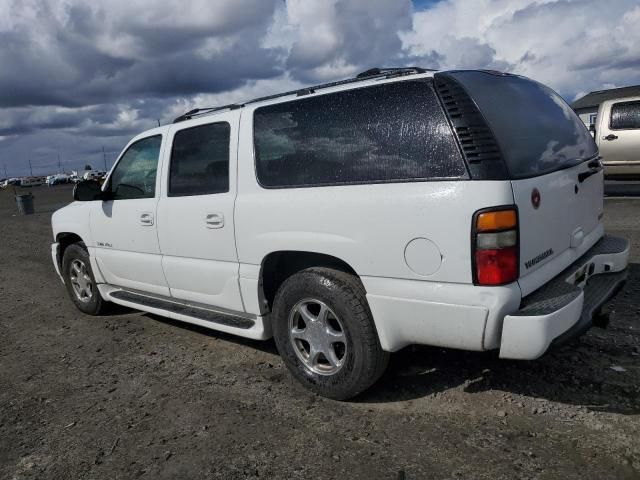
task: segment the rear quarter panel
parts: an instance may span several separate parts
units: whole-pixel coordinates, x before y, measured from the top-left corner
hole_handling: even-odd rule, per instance
[[[246,108],[242,115],[239,147],[238,190],[235,213],[237,246],[240,264],[260,265],[268,253],[285,250],[311,251],[335,256],[346,262],[360,275],[446,282],[468,283],[472,282],[470,255],[470,227],[473,213],[480,208],[514,203],[510,182],[484,181],[444,181],[275,189],[265,189],[258,184],[255,173],[253,146],[252,108]],[[405,250],[410,241],[419,238],[429,239],[437,248],[441,259],[432,274],[419,274],[405,263]]]

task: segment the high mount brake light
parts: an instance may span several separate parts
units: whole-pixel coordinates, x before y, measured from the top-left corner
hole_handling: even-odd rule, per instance
[[[517,280],[519,273],[518,217],[516,207],[498,207],[479,211],[474,215],[472,229],[472,239],[473,279],[475,285],[503,285]]]

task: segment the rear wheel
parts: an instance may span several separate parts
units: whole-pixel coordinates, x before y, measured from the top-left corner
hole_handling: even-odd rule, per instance
[[[62,263],[62,272],[67,291],[71,299],[78,309],[84,313],[91,315],[98,315],[105,312],[106,303],[101,296],[96,283],[91,267],[89,255],[83,243],[76,243],[67,247],[64,253]]]
[[[281,285],[274,300],[273,317],[274,336],[278,350],[285,364],[295,377],[307,388],[323,396],[340,400],[351,398],[371,386],[383,373],[388,363],[389,354],[382,350],[367,302],[364,289],[358,278],[351,274],[327,268],[309,268],[290,277]]]

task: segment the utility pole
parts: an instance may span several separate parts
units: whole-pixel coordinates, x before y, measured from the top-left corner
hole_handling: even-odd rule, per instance
[[[57,156],[58,158],[58,173],[61,173],[61,167],[60,156],[59,151]]]
[[[29,157],[29,159],[30,175],[33,176],[32,167],[31,159]]]
[[[107,170],[107,163],[105,149],[103,145],[102,147],[103,152],[104,168],[106,172]]]
[[[6,162],[3,162],[5,177],[6,178],[8,178],[7,170],[6,166]]]

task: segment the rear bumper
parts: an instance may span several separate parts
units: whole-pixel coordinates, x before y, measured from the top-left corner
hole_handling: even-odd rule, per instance
[[[504,318],[500,348],[500,357],[515,359],[535,359],[544,354],[551,345],[558,345],[582,334],[591,327],[594,315],[598,313],[603,304],[610,300],[620,289],[626,280],[629,251],[629,243],[626,239],[610,236],[605,236],[574,263],[551,281],[523,299],[520,310]]]

